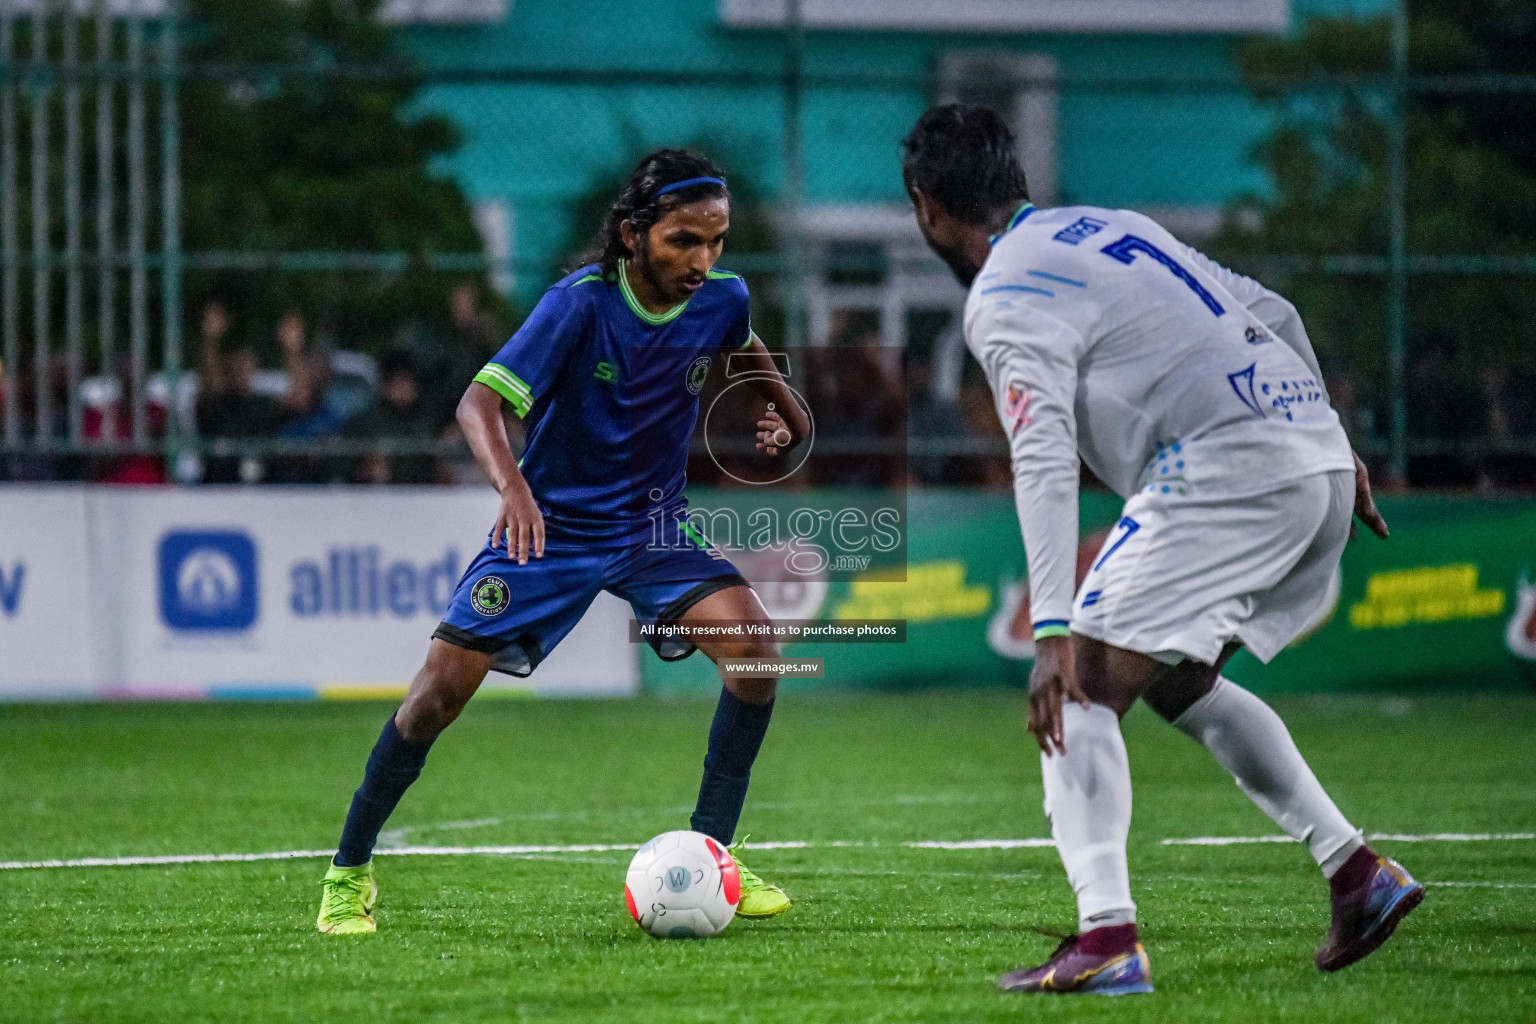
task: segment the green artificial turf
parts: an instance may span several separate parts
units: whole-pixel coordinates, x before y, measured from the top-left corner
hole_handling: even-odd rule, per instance
[[[658,942],[637,931],[622,906],[625,851],[527,856],[379,857],[378,935],[328,938],[313,929],[324,860],[0,871],[0,1021],[1060,1021],[1533,1021],[1536,1008],[1536,841],[1377,843],[1431,885],[1427,901],[1376,956],[1338,975],[1321,976],[1310,962],[1327,920],[1324,883],[1298,845],[1165,846],[1164,837],[1272,835],[1276,830],[1196,745],[1139,708],[1125,723],[1137,793],[1129,859],[1158,993],[1118,1000],[1019,996],[994,989],[997,975],[1048,955],[1054,942],[1030,929],[1073,925],[1072,899],[1053,849],[913,849],[911,841],[1046,836],[1036,756],[1015,694],[938,692],[874,697],[790,697],[780,702],[742,825],[758,841],[807,841],[805,848],[756,851],[746,862],[797,900],[790,913],[769,922],[738,921],[710,942]],[[332,846],[386,705],[0,706],[0,860],[320,849]],[[444,737],[390,824],[387,843],[426,845],[634,843],[687,823],[712,706],[703,702],[622,702],[477,702]],[[1536,699],[1447,697],[1290,699],[1275,704],[1343,810],[1370,832],[1536,832]]]

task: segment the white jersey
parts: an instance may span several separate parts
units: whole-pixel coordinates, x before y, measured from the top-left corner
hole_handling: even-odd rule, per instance
[[[1316,359],[1295,308],[1282,297],[1185,246],[1152,220],[1134,212],[1078,206],[1038,211],[1025,207],[998,240],[969,292],[964,319],[967,344],[987,375],[1011,449],[1017,505],[1029,569],[1031,616],[1037,629],[1065,625],[1072,611],[1078,541],[1078,458],[1123,499],[1139,491],[1203,499],[1238,498],[1272,492],[1306,476],[1353,467],[1352,449],[1327,396]]]

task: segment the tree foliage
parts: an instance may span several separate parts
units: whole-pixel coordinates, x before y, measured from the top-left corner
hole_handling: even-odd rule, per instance
[[[194,70],[181,92],[184,245],[191,249],[263,251],[302,250],[427,253],[480,251],[481,244],[467,200],[455,182],[431,171],[432,162],[458,146],[457,128],[445,118],[412,110],[419,86],[392,32],[374,18],[378,0],[193,0],[185,5],[182,61]],[[445,317],[447,294],[459,280],[417,269],[390,278],[370,273],[224,273],[189,277],[189,304],[217,295],[227,302],[243,335],[265,350],[272,325],[285,307],[296,306],[339,344],[366,349],[385,347],[403,321]],[[366,78],[338,71],[372,71]]]
[[[1295,37],[1249,43],[1240,48],[1240,63],[1256,94],[1277,111],[1276,128],[1255,153],[1274,181],[1271,195],[1245,197],[1231,208],[1213,249],[1232,262],[1258,271],[1296,301],[1335,385],[1334,390],[1357,433],[1386,433],[1387,280],[1377,274],[1325,274],[1276,268],[1274,256],[1387,255],[1389,238],[1390,22],[1314,19]],[[1414,89],[1406,110],[1407,244],[1409,255],[1486,257],[1536,254],[1536,105],[1531,92],[1481,93]],[[1510,395],[1532,380],[1536,293],[1529,275],[1445,273],[1412,275],[1408,295],[1408,389],[1410,434],[1430,438],[1487,437],[1526,429]],[[1425,0],[1411,8],[1409,68],[1415,78],[1536,72],[1536,14],[1528,3]]]

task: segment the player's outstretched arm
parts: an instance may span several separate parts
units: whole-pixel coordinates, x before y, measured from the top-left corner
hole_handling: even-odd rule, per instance
[[[769,410],[757,423],[757,447],[770,455],[785,453],[802,443],[810,434],[810,416],[801,406],[779,372],[778,368],[763,342],[754,333],[745,352],[735,358],[744,358],[752,375],[749,380],[754,390],[769,403]]]
[[[456,418],[478,463],[501,495],[501,503],[490,544],[493,549],[504,539],[509,557],[515,557],[520,565],[526,563],[530,554],[541,558],[544,552],[545,528],[541,513],[513,455],[502,415],[503,396],[484,384],[472,382],[459,403]]]

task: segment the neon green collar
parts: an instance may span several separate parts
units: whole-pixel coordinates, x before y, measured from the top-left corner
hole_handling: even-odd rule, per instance
[[[634,294],[627,279],[627,261],[621,258],[618,262],[618,279],[621,292],[626,302],[632,310],[643,322],[653,325],[660,325],[676,319],[684,310],[691,299],[687,299],[663,313],[651,313],[643,307]]]

